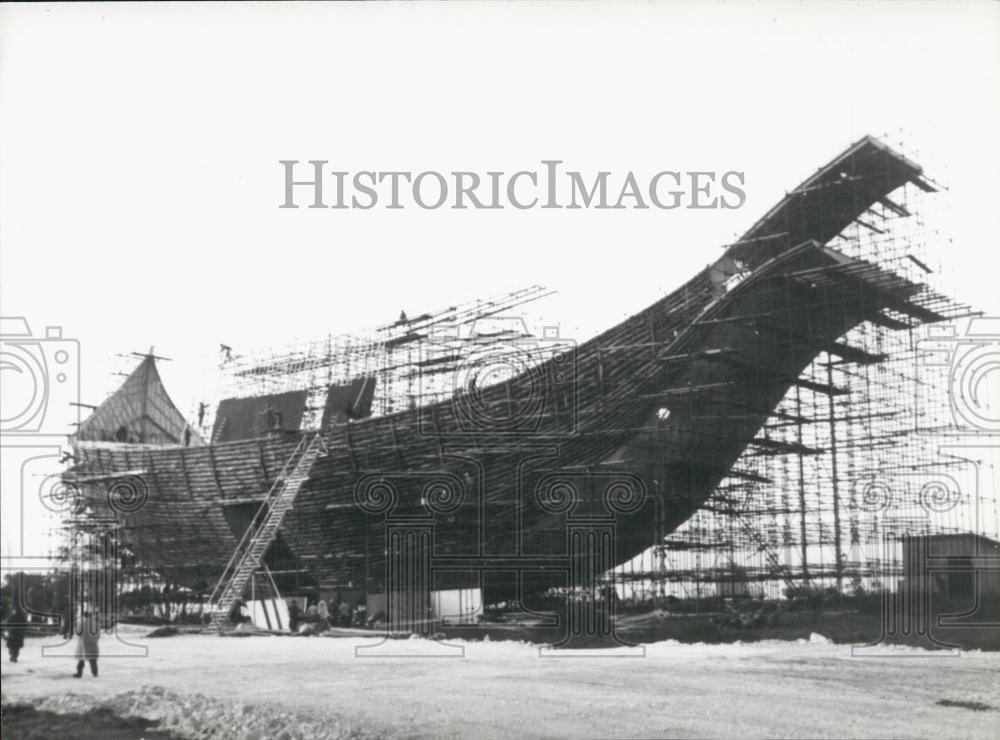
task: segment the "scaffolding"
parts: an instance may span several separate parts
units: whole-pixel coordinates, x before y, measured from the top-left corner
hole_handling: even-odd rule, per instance
[[[995,493],[979,489],[977,475],[996,481],[993,458],[972,459],[939,451],[943,441],[963,431],[954,411],[955,396],[950,393],[950,361],[942,359],[942,345],[953,344],[974,312],[939,293],[939,269],[931,268],[928,252],[942,253],[941,234],[925,220],[939,185],[925,179],[883,198],[827,245],[843,255],[882,269],[873,289],[909,293],[891,309],[874,313],[818,356],[792,385],[757,436],[703,506],[676,531],[663,530],[658,545],[608,574],[628,600],[703,599],[742,596],[768,600],[824,591],[847,595],[895,589],[903,567],[902,538],[922,535],[971,532],[997,539],[1000,527]],[[754,326],[758,337],[757,356],[792,354],[806,340],[783,329],[789,324],[774,315],[748,315],[736,319]],[[795,277],[811,286],[857,278],[858,262],[846,268],[804,270]],[[801,310],[801,303],[789,299],[788,312]],[[918,287],[903,290],[899,277]],[[746,411],[752,413],[753,399],[748,397]]]
[[[356,334],[324,337],[243,353],[223,346],[215,403],[204,403],[196,425],[209,440],[219,399],[244,399],[305,390],[305,412],[294,432],[323,431],[332,451],[295,504],[304,514],[290,531],[319,589],[370,581],[386,562],[384,523],[358,503],[360,481],[392,478],[413,512],[426,506],[422,482],[430,469],[479,492],[484,505],[461,508],[436,533],[450,547],[494,549],[517,539],[523,521],[550,552],[564,543],[568,525],[508,478],[519,454],[510,441],[560,447],[559,473],[587,492],[609,466],[637,474],[651,489],[657,512],[623,512],[613,569],[610,575],[625,599],[755,597],[777,598],[828,591],[843,594],[892,589],[902,569],[901,538],[928,533],[967,532],[998,537],[996,497],[975,487],[977,473],[994,462],[940,453],[941,440],[960,431],[948,362],[925,361],[964,332],[960,323],[975,313],[950,299],[928,254],[941,236],[925,219],[940,188],[917,165],[865,137],[791,193],[711,265],[667,297],[577,347],[549,327],[531,330],[518,310],[552,293],[538,286],[397,321]],[[88,486],[135,471],[138,457],[161,492],[157,516],[138,522],[135,531],[173,530],[165,542],[136,537],[155,557],[172,563],[183,550],[181,568],[211,570],[229,533],[225,507],[259,503],[295,445],[278,425],[233,444],[210,444],[204,449],[84,451],[71,479]],[[331,391],[358,382],[375,383],[370,416],[382,418],[323,424]],[[204,501],[203,515],[167,501]]]
[[[375,383],[371,416],[381,416],[445,400],[477,381],[493,384],[513,377],[518,371],[540,364],[569,343],[558,341],[558,333],[543,327],[539,338],[523,316],[524,306],[552,295],[554,291],[536,285],[486,299],[480,299],[412,317],[402,313],[395,322],[352,333],[300,340],[281,347],[255,348],[235,355],[230,347],[222,347],[213,402],[202,403],[198,427],[207,440],[213,427],[218,401],[224,398],[243,398],[303,390],[308,390],[301,430],[314,432],[320,428],[325,401],[332,385],[346,385],[359,378]],[[511,371],[505,375],[478,378],[475,371],[486,364],[493,370],[504,365]],[[517,353],[501,363],[491,354],[487,364],[479,360],[499,346]]]
[[[886,549],[884,541],[928,533],[973,532],[996,538],[999,528],[996,500],[977,491],[968,466],[993,463],[942,456],[937,452],[943,435],[957,431],[948,384],[948,366],[927,363],[927,340],[939,337],[974,312],[944,296],[929,252],[941,253],[941,233],[925,220],[942,186],[922,176],[881,199],[824,245],[848,259],[842,264],[804,269],[782,277],[788,294],[785,309],[725,318],[755,328],[757,347],[741,349],[741,357],[783,357],[809,346],[809,337],[793,334],[789,315],[803,310],[802,287],[832,287],[848,291],[857,283],[856,301],[862,303],[875,292],[887,309],[825,307],[858,312],[865,319],[818,356],[792,384],[759,433],[703,506],[677,530],[664,520],[655,546],[610,574],[629,598],[747,595],[774,598],[823,588],[845,593],[892,588],[901,570],[902,547]],[[536,338],[523,321],[510,321],[511,312],[552,293],[538,285],[523,290],[397,321],[356,334],[324,337],[276,349],[222,357],[220,397],[242,397],[309,389],[302,430],[317,430],[329,386],[365,376],[376,381],[373,417],[439,402],[476,384],[498,384],[563,349],[559,342],[530,343]],[[775,382],[773,368],[749,364],[746,371],[759,377],[759,387],[726,413],[753,416],[768,383]],[[723,247],[753,252],[781,233]],[[526,349],[525,356],[497,363],[497,347]],[[675,391],[705,400],[715,388],[684,387]],[[727,278],[729,290],[752,272],[751,262]],[[211,413],[202,420],[203,435],[212,428]],[[719,361],[738,362],[719,347]],[[490,367],[491,378],[476,377],[481,367]],[[509,369],[506,375],[496,376],[497,366]]]

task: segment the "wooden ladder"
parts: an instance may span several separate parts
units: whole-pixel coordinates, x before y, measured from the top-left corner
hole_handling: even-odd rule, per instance
[[[312,466],[317,458],[327,453],[327,449],[319,433],[311,435],[304,435],[284,465],[239,543],[208,600],[208,611],[213,625],[220,628],[225,624],[233,604],[242,597],[244,591],[253,576],[261,566],[263,556],[275,538],[285,515],[292,506],[299,490],[308,479]]]

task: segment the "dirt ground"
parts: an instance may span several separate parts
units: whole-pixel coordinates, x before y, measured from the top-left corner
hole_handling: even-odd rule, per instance
[[[49,710],[56,698],[70,696],[75,712],[144,687],[143,706],[159,697],[194,697],[249,713],[262,710],[339,729],[329,736],[375,735],[425,737],[898,737],[996,738],[1000,714],[1000,653],[966,652],[957,657],[905,647],[888,648],[881,657],[852,657],[851,647],[823,642],[767,642],[720,645],[660,643],[645,646],[645,657],[541,656],[537,646],[512,642],[456,642],[459,658],[429,656],[442,647],[432,641],[406,640],[386,642],[389,652],[407,657],[355,657],[355,647],[372,644],[369,638],[236,637],[185,634],[140,642],[148,646],[148,658],[102,658],[100,678],[73,679],[71,658],[42,658],[40,647],[58,640],[29,640],[18,664],[2,663],[4,704],[31,704]],[[195,723],[204,729],[222,716],[210,703],[194,704],[206,714]],[[230,720],[214,737],[250,736]],[[130,641],[149,629],[123,628]],[[102,638],[103,653],[113,652],[113,637]],[[173,716],[163,729],[178,730],[177,716]],[[281,737],[297,737],[291,729]]]
[[[104,740],[178,740],[176,736],[150,729],[151,722],[139,718],[123,719],[106,710],[97,709],[82,713],[59,714],[47,711],[40,711],[24,705],[5,706],[0,721],[4,737],[8,740],[49,740],[53,738],[100,738]]]

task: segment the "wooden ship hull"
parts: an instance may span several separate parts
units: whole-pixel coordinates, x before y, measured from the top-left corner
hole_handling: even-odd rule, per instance
[[[319,432],[328,452],[314,462],[265,559],[285,588],[388,590],[403,531],[416,537],[422,560],[413,578],[429,578],[431,589],[485,587],[491,600],[571,582],[583,571],[597,574],[642,552],[690,518],[725,476],[741,475],[735,465],[783,397],[798,384],[827,395],[840,392],[799,376],[824,351],[849,363],[869,360],[840,339],[865,320],[888,325],[940,320],[924,288],[868,262],[849,258],[826,245],[873,206],[896,207],[888,196],[907,182],[929,190],[918,166],[869,137],[854,144],[794,190],[716,260],[675,291],[611,329],[500,384],[402,412],[331,425]],[[198,439],[153,445],[114,441],[76,444],[76,462],[64,478],[81,490],[92,514],[115,517],[122,542],[138,560],[174,583],[201,589],[218,579],[250,520],[306,432],[296,431],[206,445]],[[603,539],[599,554],[579,540],[582,531]]]

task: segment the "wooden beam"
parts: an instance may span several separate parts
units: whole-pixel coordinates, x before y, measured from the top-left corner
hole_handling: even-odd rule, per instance
[[[841,342],[834,342],[827,347],[826,351],[831,354],[836,354],[845,362],[863,365],[877,364],[886,360],[888,355],[882,354],[873,354],[859,348],[851,346]]]

